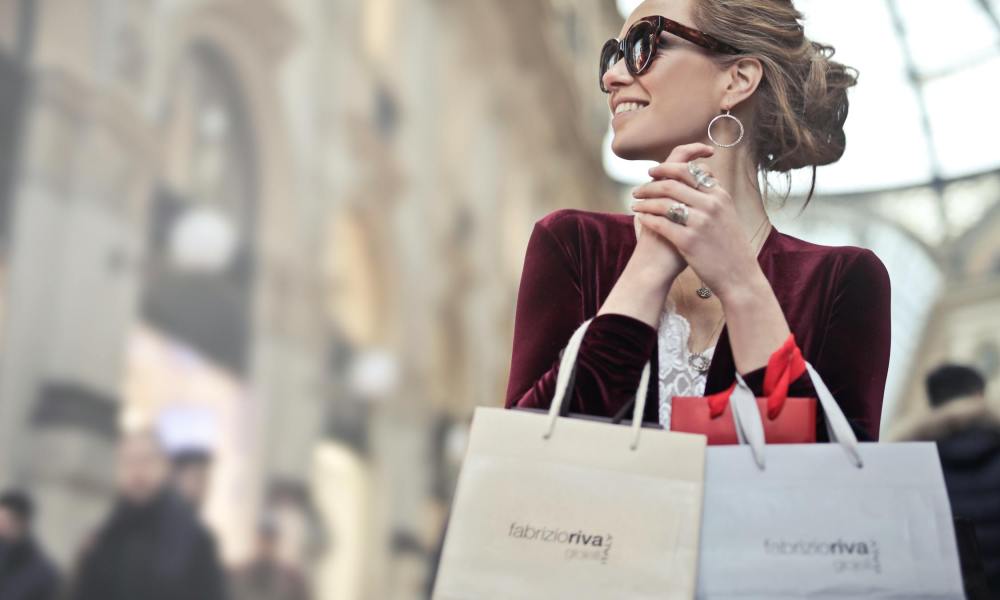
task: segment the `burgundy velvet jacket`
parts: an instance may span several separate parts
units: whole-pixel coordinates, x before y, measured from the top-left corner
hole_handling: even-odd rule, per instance
[[[827,247],[806,242],[771,229],[759,253],[758,262],[769,281],[805,359],[817,369],[859,435],[877,441],[890,347],[890,282],[884,265],[870,250],[854,247]],[[560,353],[574,330],[585,320],[595,316],[631,257],[636,244],[633,216],[566,209],[553,212],[537,222],[529,240],[517,300],[512,359],[505,407],[548,408],[553,397]],[[571,412],[609,417],[630,409],[644,363],[653,361],[644,421],[658,421],[657,329],[637,319],[615,313],[595,317],[582,342],[570,404]],[[723,391],[735,380],[735,365],[725,326],[719,337],[707,377],[705,394]],[[762,395],[764,368],[742,375],[757,395]],[[790,395],[816,396],[805,374],[791,386]],[[819,439],[826,439],[825,428],[817,424]]]

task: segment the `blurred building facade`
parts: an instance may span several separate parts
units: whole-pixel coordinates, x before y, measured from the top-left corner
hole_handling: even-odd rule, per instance
[[[67,3],[0,0],[3,69],[2,236],[0,326],[0,485],[26,485],[41,504],[40,535],[67,569],[113,498],[114,441],[121,427],[157,426],[170,446],[207,445],[216,455],[206,515],[232,565],[249,557],[255,523],[264,511],[280,515],[290,558],[311,569],[324,598],[420,597],[444,519],[467,420],[475,405],[499,403],[505,387],[515,295],[525,243],[535,219],[560,206],[614,210],[617,190],[601,170],[600,141],[606,121],[604,99],[593,93],[592,49],[616,26],[617,14],[607,3],[357,0],[99,0]]]

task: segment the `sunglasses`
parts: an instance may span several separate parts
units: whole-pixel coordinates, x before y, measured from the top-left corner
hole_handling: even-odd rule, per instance
[[[601,49],[599,72],[599,84],[602,92],[609,93],[603,82],[604,74],[623,58],[628,71],[633,77],[641,74],[653,63],[661,34],[665,32],[670,33],[708,50],[725,54],[740,54],[739,50],[705,33],[662,16],[649,16],[636,21],[628,30],[621,40],[609,39]]]

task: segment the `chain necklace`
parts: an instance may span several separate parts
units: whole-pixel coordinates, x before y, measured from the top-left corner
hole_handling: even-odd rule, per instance
[[[708,348],[699,352],[690,352],[688,359],[688,364],[700,374],[704,374],[708,372],[711,363],[711,359],[707,354]],[[725,314],[723,313],[713,330],[708,339],[710,343],[715,337],[721,328],[725,320]],[[709,298],[713,293],[702,283],[702,288],[697,291],[700,298]],[[766,216],[751,239],[751,245],[753,245],[756,238],[768,221]],[[758,253],[763,245],[763,239],[761,243],[755,250],[755,257]],[[702,289],[707,291],[708,295],[702,295]]]
[[[711,359],[707,354],[709,349],[707,348],[700,352],[690,352],[688,359],[689,365],[701,374],[707,373],[711,363]],[[718,321],[708,340],[712,340],[721,327],[724,321],[724,316]]]
[[[713,295],[712,290],[706,286],[702,279],[700,282],[700,287],[696,290],[696,294],[703,299],[710,299]],[[753,246],[754,241],[761,230],[768,221],[766,214],[764,218],[753,235],[750,242]]]

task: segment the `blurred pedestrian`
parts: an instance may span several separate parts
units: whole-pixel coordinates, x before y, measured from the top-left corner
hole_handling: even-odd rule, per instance
[[[174,452],[171,456],[171,479],[173,487],[183,499],[187,500],[197,512],[201,509],[208,494],[212,467],[212,455],[209,450],[201,448],[185,448]]]
[[[282,560],[279,553],[280,533],[277,525],[273,520],[267,519],[260,524],[257,533],[257,545],[255,557],[246,565],[234,573],[232,579],[233,599],[238,600],[308,600],[310,596],[308,584],[300,571]]]
[[[34,509],[32,500],[26,493],[19,491],[9,491],[0,496],[0,600],[53,600],[57,597],[59,584],[57,570],[33,536],[31,525]]]
[[[966,366],[947,364],[937,368],[927,376],[926,385],[932,410],[927,416],[901,429],[895,437],[902,440],[936,441],[953,512],[956,518],[971,522],[974,528],[984,568],[993,597],[1000,598],[1000,413],[987,403],[985,379],[977,372]]]
[[[189,503],[182,499],[169,485],[169,463],[158,437],[149,431],[127,435],[120,445],[118,467],[119,500],[83,555],[72,600],[222,600],[225,596],[224,576],[213,536],[199,521]]]

